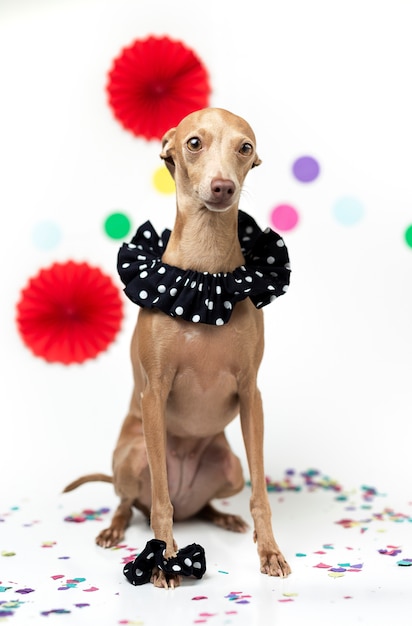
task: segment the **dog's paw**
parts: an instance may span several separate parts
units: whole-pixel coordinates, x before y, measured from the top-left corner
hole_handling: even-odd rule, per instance
[[[157,568],[154,568],[152,574],[150,581],[154,586],[158,588],[169,589],[173,589],[180,586],[182,577],[178,575],[167,575],[161,570]]]
[[[286,577],[291,573],[291,569],[289,565],[283,556],[281,552],[273,552],[268,554],[262,555],[260,556],[261,572],[269,576]]]
[[[213,521],[216,525],[220,527],[233,532],[243,533],[248,532],[249,526],[242,517],[237,515],[227,514],[221,514],[216,516],[216,517]]]
[[[198,513],[199,518],[209,521],[221,528],[234,532],[244,533],[249,530],[249,525],[240,516],[222,512],[217,509],[209,503]]]
[[[106,529],[105,529],[99,533],[95,540],[97,545],[104,548],[108,548],[112,547],[116,545],[122,541],[124,537],[124,530],[112,526]]]

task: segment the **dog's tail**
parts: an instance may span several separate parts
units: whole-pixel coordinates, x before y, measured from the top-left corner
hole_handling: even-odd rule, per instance
[[[113,477],[105,474],[97,473],[95,474],[91,474],[83,476],[72,482],[63,489],[63,493],[71,491],[84,484],[88,482],[94,482],[99,481],[104,482],[113,483]]]

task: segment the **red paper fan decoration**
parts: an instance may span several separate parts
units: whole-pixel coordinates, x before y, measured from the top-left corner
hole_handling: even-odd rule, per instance
[[[124,128],[139,136],[149,139],[160,139],[168,129],[178,124],[182,118],[194,111],[208,106],[210,91],[208,73],[194,52],[178,41],[173,41],[167,37],[150,36],[143,40],[137,40],[128,47],[124,48],[114,62],[109,74],[107,89],[109,102],[115,116]]]
[[[123,316],[122,303],[119,291],[110,278],[98,268],[92,267],[87,264],[69,261],[62,264],[56,263],[47,269],[42,269],[36,276],[31,278],[21,293],[21,297],[17,307],[17,325],[23,341],[34,354],[50,362],[57,362],[65,364],[82,363],[86,360],[94,358],[111,344],[119,330]]]

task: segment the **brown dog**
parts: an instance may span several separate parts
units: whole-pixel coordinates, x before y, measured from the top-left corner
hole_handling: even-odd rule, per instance
[[[113,457],[113,483],[121,501],[109,528],[101,532],[96,540],[99,545],[109,547],[121,541],[135,505],[149,517],[155,537],[167,543],[166,558],[174,555],[177,548],[173,536],[173,520],[183,520],[197,514],[227,529],[244,532],[248,526],[241,518],[219,512],[209,503],[216,498],[226,498],[239,492],[244,484],[240,462],[231,450],[224,433],[225,428],[239,413],[252,484],[250,507],[262,573],[275,576],[288,576],[290,569],[273,536],[263,463],[263,414],[260,393],[257,387],[257,374],[264,348],[262,311],[248,298],[237,293],[236,303],[224,302],[225,309],[233,309],[228,324],[219,318],[213,323],[196,323],[202,316],[196,315],[188,322],[183,316],[183,307],[177,307],[167,315],[153,305],[140,310],[131,348],[135,387],[129,412],[123,424]],[[171,266],[206,276],[225,276],[243,265],[245,261],[238,235],[238,204],[243,182],[250,169],[259,164],[254,133],[246,121],[222,109],[205,109],[191,114],[164,135],[161,155],[176,182],[177,215],[174,227],[160,261],[162,270]],[[179,585],[179,577],[166,577],[158,568],[151,579],[156,586],[166,587]],[[67,487],[66,492],[89,480],[112,480],[105,475],[91,475],[78,480]],[[213,302],[205,300],[205,312],[213,310]],[[140,290],[140,296],[146,298],[149,292]],[[195,287],[201,292],[203,283]]]

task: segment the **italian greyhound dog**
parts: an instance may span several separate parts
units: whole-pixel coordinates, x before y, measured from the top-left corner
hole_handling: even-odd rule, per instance
[[[99,534],[96,541],[99,546],[110,547],[121,541],[131,518],[133,505],[149,518],[155,538],[166,542],[165,559],[175,556],[177,548],[173,535],[173,521],[198,516],[232,531],[244,532],[249,528],[241,517],[217,511],[210,501],[232,496],[243,488],[244,482],[240,461],[230,448],[224,429],[239,414],[251,480],[250,508],[261,571],[267,575],[285,577],[291,571],[274,538],[263,463],[263,437],[264,421],[261,396],[257,386],[257,375],[264,349],[263,313],[248,297],[234,303],[229,323],[203,324],[185,320],[177,314],[169,316],[155,307],[140,308],[131,348],[135,388],[113,455],[113,477],[95,474],[81,478],[66,487],[66,492],[90,480],[105,480],[113,483],[120,502],[109,527]],[[177,210],[174,227],[161,258],[162,264],[214,276],[232,272],[243,265],[245,261],[238,235],[238,205],[243,182],[250,169],[260,164],[254,132],[245,120],[223,109],[207,108],[190,114],[163,136],[161,157],[175,181]],[[153,571],[152,582],[157,587],[175,587],[181,583],[179,575],[167,576],[157,568]]]

